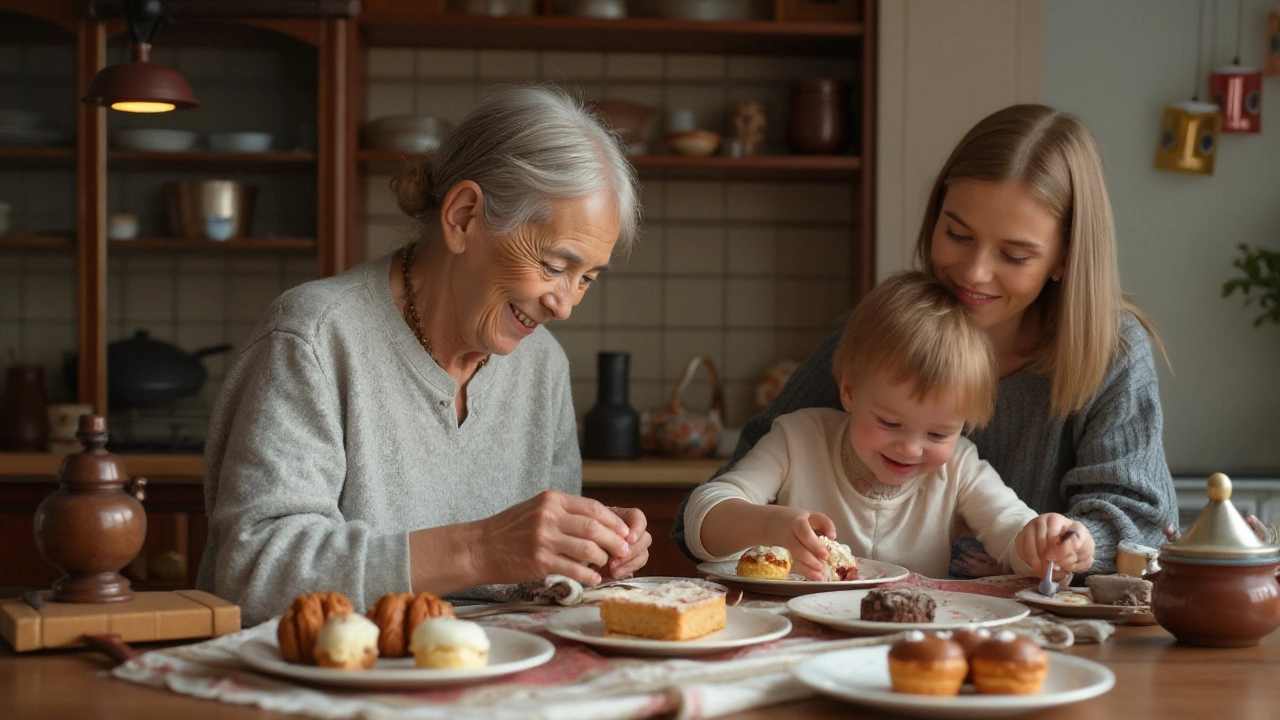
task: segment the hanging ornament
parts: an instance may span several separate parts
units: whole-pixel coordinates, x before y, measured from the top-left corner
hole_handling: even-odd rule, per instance
[[[1268,34],[1267,39],[1268,55],[1265,73],[1269,76],[1280,76],[1280,11],[1271,11],[1268,17]]]
[[[1237,11],[1237,37],[1235,57],[1232,64],[1219,68],[1210,75],[1209,86],[1209,95],[1219,107],[1223,115],[1222,131],[1236,133],[1259,133],[1261,129],[1261,102],[1262,74],[1260,69],[1242,66],[1239,61],[1243,23],[1243,0],[1238,0]]]
[[[1195,89],[1191,100],[1165,106],[1155,160],[1156,169],[1211,175],[1214,171],[1214,164],[1221,122],[1221,115],[1217,105],[1199,101],[1198,93],[1201,68],[1201,39],[1203,35],[1204,4],[1201,0],[1196,41]]]

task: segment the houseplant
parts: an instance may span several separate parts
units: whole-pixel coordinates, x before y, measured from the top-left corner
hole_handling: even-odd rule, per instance
[[[1233,265],[1243,273],[1243,277],[1234,277],[1225,282],[1222,289],[1222,297],[1228,297],[1239,291],[1245,296],[1244,305],[1248,306],[1254,299],[1253,293],[1256,289],[1259,308],[1263,311],[1254,320],[1254,327],[1260,326],[1265,322],[1280,324],[1280,252],[1259,247],[1253,250],[1247,244],[1240,244],[1241,257],[1233,261]]]

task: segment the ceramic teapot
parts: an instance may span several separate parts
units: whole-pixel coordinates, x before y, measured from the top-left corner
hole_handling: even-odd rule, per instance
[[[642,448],[659,453],[668,457],[689,459],[707,457],[715,452],[720,430],[723,426],[724,406],[723,390],[713,362],[707,356],[695,355],[689,361],[666,406],[648,412],[642,422]],[[710,409],[704,415],[686,410],[681,402],[681,395],[692,380],[700,366],[706,369],[711,388]]]
[[[1280,547],[1260,540],[1230,501],[1232,483],[1225,474],[1215,473],[1207,481],[1208,505],[1184,535],[1161,546],[1159,554],[1160,571],[1146,577],[1153,582],[1152,611],[1158,623],[1183,643],[1219,647],[1241,647],[1257,645],[1261,639],[1280,626],[1280,583],[1275,576],[1280,565]]]

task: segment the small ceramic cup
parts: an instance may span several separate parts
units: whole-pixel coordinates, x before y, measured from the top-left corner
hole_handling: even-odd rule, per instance
[[[1130,540],[1124,540],[1117,545],[1116,566],[1118,574],[1140,577],[1144,575],[1150,561],[1158,556],[1157,550]]]
[[[78,444],[76,435],[79,425],[79,418],[83,415],[93,414],[93,406],[88,404],[68,403],[68,404],[51,404],[47,409],[49,425],[49,436],[51,448],[56,442]]]
[[[666,125],[666,130],[668,133],[693,131],[697,128],[694,110],[690,108],[675,108],[668,111]]]
[[[136,238],[138,234],[138,219],[134,214],[112,214],[108,216],[106,232],[108,238],[114,240],[128,240]]]
[[[211,240],[218,241],[224,241],[231,237],[233,229],[233,218],[226,216],[209,215],[204,217],[204,227],[206,236]]]

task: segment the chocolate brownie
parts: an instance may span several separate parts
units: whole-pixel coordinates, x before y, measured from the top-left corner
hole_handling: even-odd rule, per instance
[[[1086,584],[1090,588],[1094,602],[1100,604],[1131,606],[1147,606],[1151,604],[1152,582],[1139,578],[1123,575],[1091,575],[1086,580]]]
[[[862,599],[860,619],[866,621],[910,623],[921,623],[935,621],[936,602],[931,596],[918,590],[907,588],[877,588],[869,591]]]

